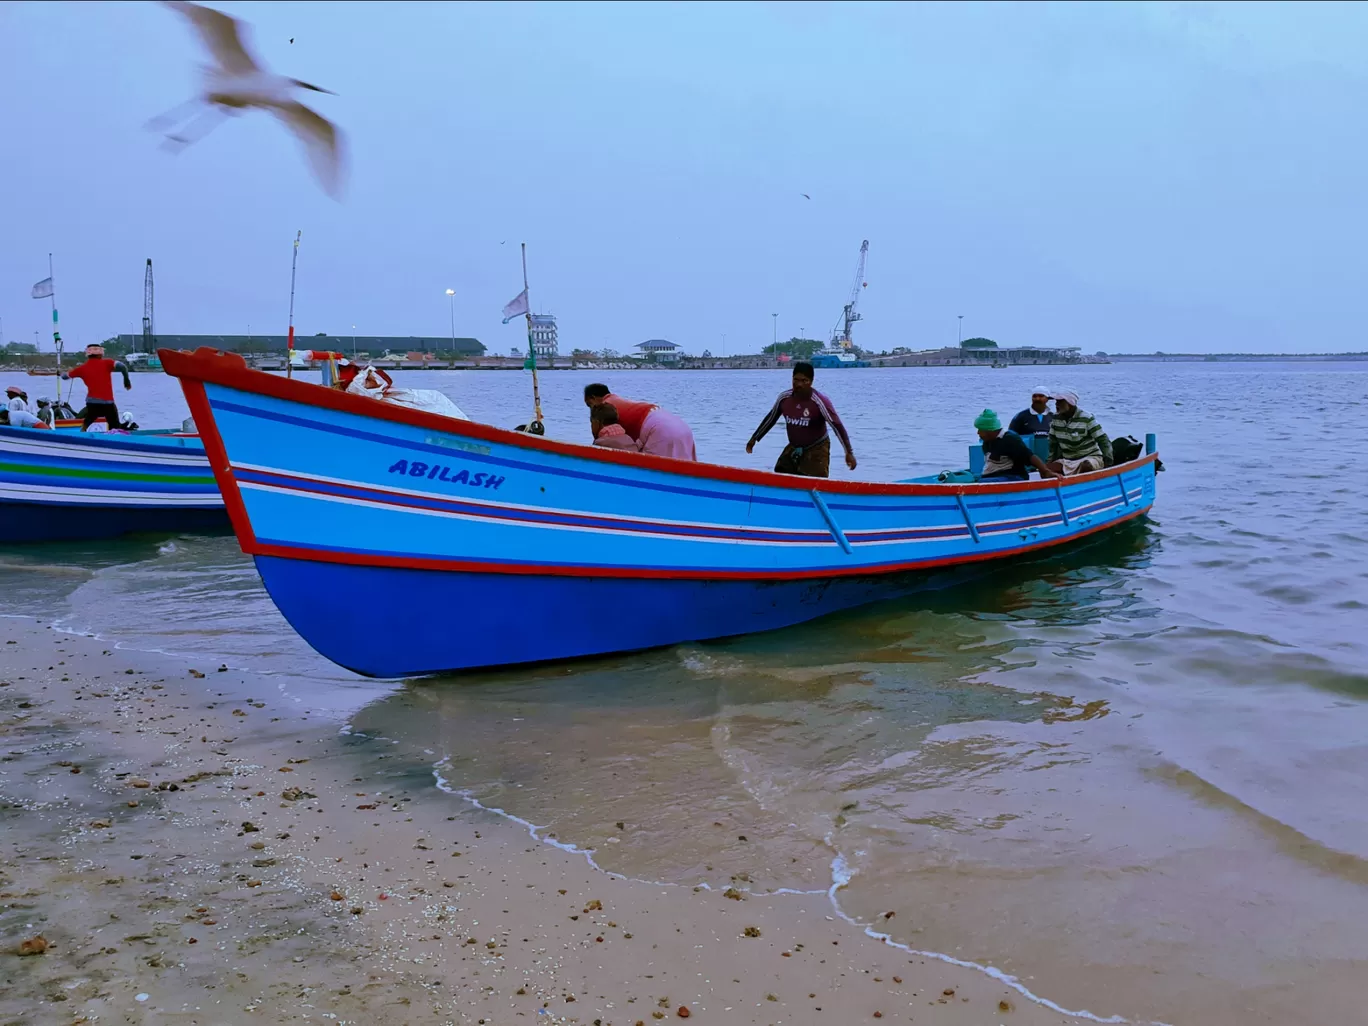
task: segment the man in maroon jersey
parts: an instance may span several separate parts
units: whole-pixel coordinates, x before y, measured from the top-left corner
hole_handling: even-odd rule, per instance
[[[848,469],[855,470],[857,463],[847,432],[830,399],[813,388],[814,370],[809,362],[796,362],[792,370],[792,388],[781,393],[746,445],[746,453],[751,453],[756,443],[783,417],[787,430],[788,442],[774,467],[775,472],[825,478],[829,476],[830,439],[827,426],[835,431],[842,444]]]
[[[113,391],[112,376],[116,371],[122,373],[125,390],[132,388],[127,366],[123,362],[105,358],[103,346],[99,344],[86,345],[86,362],[61,375],[62,379],[81,379],[87,388],[87,398],[84,413],[83,431],[87,431],[96,420],[105,419],[109,430],[122,430]]]

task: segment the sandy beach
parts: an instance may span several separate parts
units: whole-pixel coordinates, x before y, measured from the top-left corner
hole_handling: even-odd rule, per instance
[[[430,779],[360,777],[338,724],[301,712],[257,679],[216,666],[124,651],[23,618],[0,619],[0,1024],[60,1023],[577,1023],[618,1026],[684,1018],[710,1023],[844,1023],[880,1020],[951,1025],[1076,1023],[982,972],[905,952],[834,916],[825,893],[753,895],[742,878],[726,892],[622,879],[593,868],[583,855],[535,840],[516,824],[470,805],[453,817]]]

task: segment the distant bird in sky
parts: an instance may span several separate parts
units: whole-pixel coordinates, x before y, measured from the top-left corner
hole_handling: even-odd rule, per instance
[[[249,52],[243,39],[247,25],[221,12],[183,0],[162,0],[165,6],[187,17],[216,64],[204,67],[204,86],[202,95],[148,122],[147,129],[167,132],[164,147],[176,153],[202,138],[228,116],[237,116],[254,107],[274,115],[304,144],[312,170],[324,189],[335,198],[340,194],[343,172],[341,132],[329,121],[292,97],[297,88],[331,94],[329,90],[265,70]],[[193,111],[199,111],[176,132],[168,131]]]
[[[292,37],[289,39],[289,43],[292,45],[294,42],[294,37]]]
[[[803,193],[802,194],[803,198],[810,200],[811,198],[809,194]]]

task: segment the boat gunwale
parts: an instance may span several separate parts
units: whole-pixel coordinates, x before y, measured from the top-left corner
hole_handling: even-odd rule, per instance
[[[15,425],[0,425],[0,431],[15,432],[17,437],[30,441],[37,441],[55,445],[94,448],[113,448],[129,452],[164,455],[185,453],[197,458],[201,457],[202,450],[185,443],[187,439],[201,440],[200,436],[186,433],[158,433],[141,436],[126,433],[118,434],[107,432],[90,433],[65,427],[59,429],[23,427]],[[150,437],[168,441],[149,441]]]
[[[1158,452],[1098,471],[1063,478],[991,483],[913,483],[842,481],[804,477],[614,450],[556,440],[466,420],[460,420],[345,393],[323,385],[249,369],[241,356],[203,346],[195,351],[158,349],[165,373],[178,379],[203,382],[276,399],[534,451],[539,451],[588,461],[660,471],[672,475],[794,491],[869,496],[902,496],[1000,494],[1069,487],[1135,471],[1158,460]],[[225,471],[229,466],[216,424],[198,424],[212,466],[215,450],[220,453]],[[187,392],[193,411],[196,405]]]

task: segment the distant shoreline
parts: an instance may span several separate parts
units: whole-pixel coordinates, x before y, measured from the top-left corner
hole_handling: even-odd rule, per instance
[[[1199,353],[1108,354],[1075,361],[1038,361],[1008,363],[1006,367],[1072,367],[1130,363],[1301,363],[1368,362],[1368,352],[1291,354]],[[675,364],[650,363],[625,360],[585,361],[562,356],[537,364],[541,371],[580,370],[620,371],[627,370],[781,370],[791,365],[763,355],[732,357],[686,358]],[[523,358],[488,356],[473,360],[443,361],[372,361],[375,367],[388,371],[431,370],[524,370]],[[973,367],[1000,369],[984,361],[920,362],[913,353],[894,357],[870,357],[870,366],[862,369]],[[45,353],[42,359],[19,363],[0,364],[0,373],[25,374],[33,367],[49,370],[53,361],[51,355]],[[284,361],[276,356],[247,361],[249,366],[266,371],[284,372]],[[67,354],[63,366],[74,366],[81,358],[79,354]],[[149,368],[135,366],[130,368],[134,373],[146,372]],[[824,368],[825,372],[854,368]]]
[[[1339,362],[1368,360],[1368,351],[1347,353],[1286,354],[1252,354],[1234,353],[1200,354],[1155,353],[1151,354],[1107,354],[1105,361],[1111,363],[1150,362]]]

